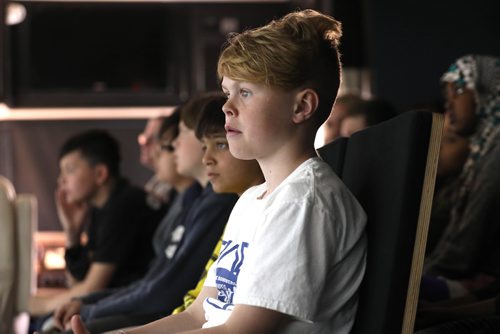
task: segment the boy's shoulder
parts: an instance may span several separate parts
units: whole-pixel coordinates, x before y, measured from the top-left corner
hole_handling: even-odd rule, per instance
[[[126,178],[119,178],[110,196],[109,203],[111,206],[115,207],[117,206],[122,208],[120,209],[125,209],[131,207],[146,206],[146,192],[141,188],[132,184]]]
[[[319,205],[323,202],[328,205],[337,198],[349,198],[356,201],[347,188],[327,163],[320,158],[312,158],[305,161],[290,174],[270,195],[265,197],[266,200],[261,204],[265,207],[274,207],[277,205],[285,205],[295,203],[304,203],[308,202],[312,205]],[[266,187],[265,183],[248,189],[240,198],[240,202],[245,203],[254,201],[265,193]]]
[[[286,196],[292,198],[297,198],[311,196],[315,196],[319,193],[334,193],[348,189],[327,163],[324,162],[321,158],[317,157],[306,160],[287,177],[277,189],[276,196]]]
[[[216,207],[232,207],[239,197],[233,193],[216,193],[213,189],[210,182],[206,187],[202,189],[199,195],[193,203],[192,208],[198,211],[207,210],[212,210]]]

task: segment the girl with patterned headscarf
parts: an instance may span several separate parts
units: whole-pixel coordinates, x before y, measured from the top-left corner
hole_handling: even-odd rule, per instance
[[[441,278],[448,290],[448,298],[457,296],[484,285],[500,277],[500,193],[500,59],[488,56],[468,55],[458,59],[440,79],[446,88],[447,112],[452,130],[459,134],[470,136],[470,153],[458,178],[459,188],[452,196],[452,208],[449,222],[435,249],[425,261],[425,275]]]

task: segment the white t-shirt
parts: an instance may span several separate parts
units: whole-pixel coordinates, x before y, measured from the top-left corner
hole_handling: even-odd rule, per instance
[[[236,304],[252,305],[278,311],[293,316],[300,324],[313,323],[310,333],[328,329],[336,333],[348,333],[352,325],[357,305],[357,291],[365,271],[366,241],[365,233],[366,215],[358,202],[327,164],[319,158],[311,158],[303,163],[293,172],[270,194],[262,199],[258,199],[266,190],[265,184],[251,188],[242,195],[233,210],[227,224],[219,257],[209,271],[205,284],[218,290],[218,298],[208,298],[203,302],[207,321],[203,327],[213,327],[225,322]],[[300,333],[306,333],[300,325]]]

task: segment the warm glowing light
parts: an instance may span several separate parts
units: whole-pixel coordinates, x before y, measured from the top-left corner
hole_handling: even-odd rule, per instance
[[[7,4],[6,11],[5,23],[8,25],[15,25],[21,23],[25,20],[26,16],[26,10],[25,6],[19,3],[12,2]]]
[[[65,248],[63,247],[58,247],[56,248],[50,249],[46,249],[44,259],[44,265],[45,269],[50,270],[64,269],[65,267],[65,258],[64,260]]]
[[[10,111],[8,107],[4,104],[0,104],[0,120],[3,119],[7,119],[9,117],[10,113]]]

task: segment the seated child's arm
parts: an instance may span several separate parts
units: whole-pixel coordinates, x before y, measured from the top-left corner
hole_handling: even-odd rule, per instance
[[[270,334],[276,333],[281,329],[291,320],[291,317],[285,314],[272,310],[255,306],[241,305],[236,305],[226,323],[220,326],[215,327],[210,331],[203,331],[203,333],[232,333],[251,334],[249,333]]]
[[[210,287],[204,287],[200,294],[192,305],[185,311],[181,313],[167,317],[142,327],[126,332],[128,334],[182,333],[191,334],[201,333],[226,334],[234,333],[249,334],[253,333],[266,334],[274,334],[292,319],[287,315],[268,309],[246,305],[236,305],[231,315],[226,323],[215,327],[202,329],[201,327],[205,321],[205,315],[203,307],[203,301],[208,297],[216,297],[216,288]]]
[[[32,297],[30,301],[30,314],[35,315],[42,315],[54,311],[57,307],[70,301],[74,297],[80,296],[103,289],[108,285],[116,269],[116,265],[103,263],[93,263],[90,267],[88,272],[84,280],[75,284],[69,289],[59,294],[46,297]]]
[[[109,284],[116,270],[116,264],[105,263],[95,262],[92,263],[86,276],[84,280],[75,284],[68,292],[68,301],[72,298],[84,295],[101,290],[105,289]]]
[[[163,333],[161,334],[176,333],[200,329],[205,321],[205,313],[203,307],[204,300],[209,297],[216,298],[217,296],[217,292],[216,288],[210,287],[204,287],[193,303],[183,312],[163,318],[159,320],[126,332],[128,334],[148,334]]]

